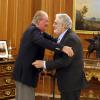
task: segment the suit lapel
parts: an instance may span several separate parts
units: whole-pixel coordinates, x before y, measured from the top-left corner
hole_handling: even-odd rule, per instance
[[[59,44],[63,44],[66,37],[66,40],[68,38],[71,31],[71,29],[68,29],[64,36],[63,37]],[[54,55],[54,60],[58,55],[59,57],[59,53],[62,53],[57,51],[56,51]]]
[[[65,38],[68,38],[68,36],[71,31],[71,29],[68,29],[64,36],[63,37],[59,44],[62,44],[64,42]]]

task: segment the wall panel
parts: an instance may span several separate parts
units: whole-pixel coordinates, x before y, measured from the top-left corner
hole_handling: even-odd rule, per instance
[[[0,0],[0,37],[2,40],[6,40],[7,38],[7,25],[8,11],[8,0]]]
[[[14,53],[18,53],[17,52],[19,48],[20,38],[21,40],[22,34],[31,22],[33,13],[36,11],[33,9],[35,4],[37,4],[37,2],[34,3],[34,0],[0,0],[0,40],[7,40],[9,46],[9,42],[11,41],[11,45],[15,48]]]
[[[11,42],[13,47],[15,47],[14,52],[16,55],[17,53],[19,48],[20,40],[22,36],[22,34],[26,29],[31,22],[32,18],[34,14],[37,10],[43,10],[47,12],[49,16],[49,25],[47,29],[47,31],[48,33],[53,35],[55,36],[53,32],[53,28],[52,26],[55,18],[55,14],[58,13],[65,13],[67,12],[71,17],[72,19],[73,15],[73,0],[0,0],[0,40],[4,40],[3,39],[8,41],[8,44],[10,40]],[[84,41],[84,38],[88,38],[93,36],[92,35],[88,35],[80,34],[79,35],[82,40],[83,46],[86,50],[88,44]]]

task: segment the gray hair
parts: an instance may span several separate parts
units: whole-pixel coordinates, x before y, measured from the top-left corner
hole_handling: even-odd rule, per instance
[[[48,14],[44,11],[40,10],[36,12],[33,18],[32,23],[34,24],[38,24],[38,21],[42,20],[43,17],[46,16],[48,17]]]
[[[56,14],[56,17],[59,21],[60,22],[63,24],[65,24],[65,29],[71,28],[70,29],[72,28],[72,21],[68,14],[64,13],[60,13],[62,14]]]

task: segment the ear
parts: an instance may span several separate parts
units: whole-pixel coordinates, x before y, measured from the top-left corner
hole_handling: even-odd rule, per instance
[[[62,24],[62,26],[65,30],[66,29],[66,25],[64,24]]]
[[[37,22],[38,26],[39,24],[41,21],[42,20],[38,20]]]

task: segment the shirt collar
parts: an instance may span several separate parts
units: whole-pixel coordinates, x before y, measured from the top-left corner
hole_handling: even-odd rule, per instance
[[[64,31],[58,38],[58,42],[60,42],[64,36],[68,29]]]

